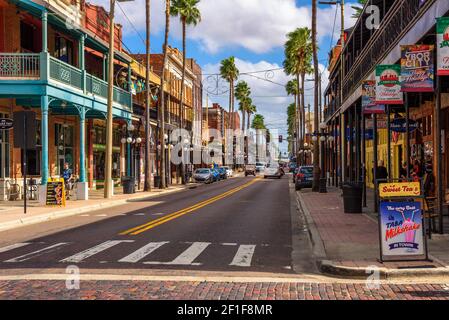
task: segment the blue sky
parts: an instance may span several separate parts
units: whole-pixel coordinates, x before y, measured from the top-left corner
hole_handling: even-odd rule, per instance
[[[217,73],[220,60],[232,56],[237,57],[237,65],[242,73],[282,67],[283,57],[283,46],[286,34],[298,27],[311,26],[311,0],[201,0],[199,7],[203,18],[200,24],[187,30],[187,56],[196,59],[203,69],[203,73]],[[258,112],[265,116],[266,121],[271,129],[279,129],[280,133],[286,135],[286,108],[294,99],[286,96],[284,88],[280,84],[284,84],[290,79],[280,70],[269,75],[274,83],[243,75],[241,79],[247,81],[252,88],[253,100],[258,108]],[[123,42],[132,53],[144,53],[145,49],[143,39],[145,35],[145,11],[144,0],[136,0],[132,2],[118,3],[116,10],[116,20],[123,25]],[[318,29],[320,70],[325,70],[329,49],[338,39],[340,27],[340,10],[336,6],[319,5],[318,16]],[[162,52],[163,33],[165,25],[164,0],[151,0],[151,52],[158,53]],[[173,17],[169,41],[171,46],[181,48],[181,31],[179,19]],[[227,109],[227,94],[216,96],[210,94],[209,101],[219,103]],[[346,26],[350,26],[355,22],[351,17],[353,3],[347,3],[346,8]],[[313,102],[313,82],[309,82],[306,86],[307,102]],[[92,0],[92,2],[109,8],[109,0]],[[327,72],[323,71],[323,88],[327,85]],[[265,77],[263,73],[256,76]]]

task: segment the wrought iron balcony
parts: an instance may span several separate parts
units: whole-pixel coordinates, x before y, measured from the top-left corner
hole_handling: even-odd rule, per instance
[[[91,95],[98,96],[107,99],[108,91],[108,83],[85,72],[85,81],[83,71],[71,65],[52,57],[47,53],[0,53],[0,86],[2,81],[27,80],[55,81],[59,84],[63,84]],[[120,105],[129,112],[131,109],[131,94],[121,88],[114,86],[113,97],[113,101]]]

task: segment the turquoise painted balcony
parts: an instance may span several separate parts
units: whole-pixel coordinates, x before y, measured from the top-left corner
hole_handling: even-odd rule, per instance
[[[35,96],[45,94],[49,94],[76,104],[94,108],[105,113],[108,94],[108,84],[104,81],[56,58],[52,57],[47,53],[0,53],[0,96],[4,97],[27,96]],[[131,94],[121,88],[114,86],[113,92],[114,110],[114,115],[121,116],[132,112],[132,103]]]

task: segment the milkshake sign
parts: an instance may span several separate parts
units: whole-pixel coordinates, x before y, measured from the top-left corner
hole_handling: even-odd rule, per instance
[[[380,65],[376,67],[376,104],[403,104],[403,94],[401,90],[401,80],[400,82],[401,66],[399,65]]]
[[[407,260],[413,256],[425,256],[425,251],[423,233],[423,222],[422,211],[420,202],[380,202],[381,228],[381,245],[383,257],[390,258],[406,257]]]
[[[449,17],[442,17],[437,19],[437,54],[438,58],[437,65],[437,74],[440,76],[445,76],[449,75]]]

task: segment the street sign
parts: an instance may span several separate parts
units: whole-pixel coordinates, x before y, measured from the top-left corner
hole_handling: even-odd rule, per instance
[[[12,119],[6,118],[0,118],[0,130],[8,130],[13,128],[13,123],[14,123]]]

